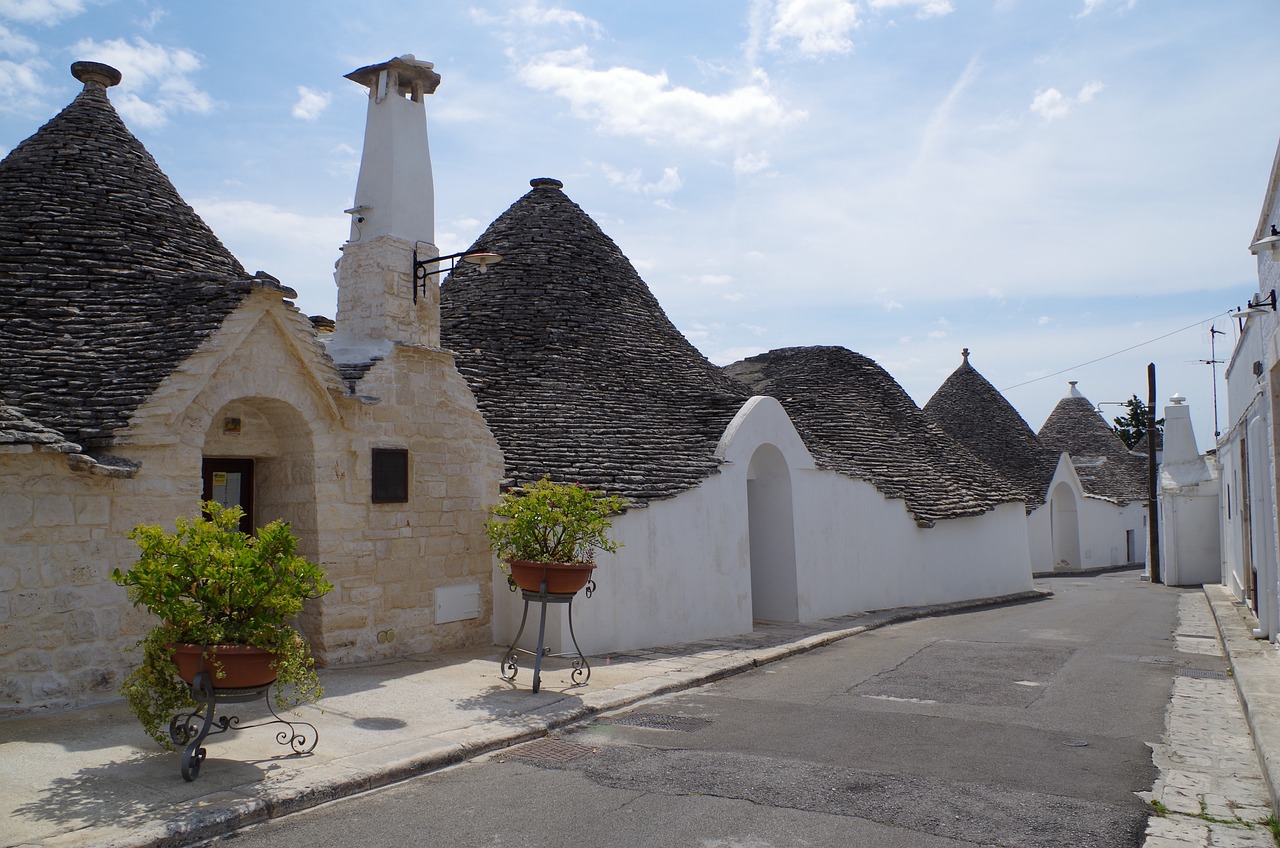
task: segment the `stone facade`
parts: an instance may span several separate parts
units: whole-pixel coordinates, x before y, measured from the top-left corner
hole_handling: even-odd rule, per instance
[[[137,557],[128,533],[140,523],[172,527],[175,517],[196,515],[208,460],[251,461],[254,525],[285,518],[300,541],[300,552],[324,566],[335,590],[308,605],[298,622],[321,664],[362,662],[491,643],[493,563],[482,529],[502,475],[502,455],[450,353],[441,349],[435,285],[415,301],[411,287],[413,243],[388,236],[347,246],[340,280],[352,293],[329,341],[287,299],[294,293],[267,274],[250,277],[179,197],[155,163],[122,123],[104,94],[113,75],[94,74],[76,102],[0,164],[0,304],[6,317],[0,335],[8,354],[0,373],[0,714],[70,706],[115,697],[118,684],[137,660],[127,651],[154,622],[109,577]],[[405,451],[408,465],[407,497],[395,502],[373,502],[373,451]],[[130,201],[129,185],[164,199],[168,223],[144,233],[111,205]],[[63,228],[83,234],[55,210],[71,208],[95,222],[91,247],[68,259]],[[78,294],[91,288],[98,300],[77,309]],[[50,235],[31,240],[33,221]]]

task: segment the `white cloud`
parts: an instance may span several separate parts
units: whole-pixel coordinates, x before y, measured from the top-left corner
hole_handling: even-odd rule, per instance
[[[557,5],[543,6],[535,0],[529,0],[522,5],[509,11],[503,15],[494,15],[484,10],[470,9],[470,15],[473,20],[482,24],[497,24],[513,27],[550,26],[571,27],[599,36],[604,30],[598,22],[578,12]]]
[[[1136,6],[1137,0],[1084,0],[1083,7],[1076,17],[1081,18],[1090,15],[1095,11],[1105,6],[1112,5],[1116,5],[1119,12],[1126,12],[1132,9]]]
[[[780,50],[793,41],[800,53],[808,57],[847,53],[853,48],[848,34],[860,25],[857,7],[851,0],[780,0],[776,8],[773,21],[770,27],[767,44],[771,50]]]
[[[42,76],[47,72],[47,64],[39,60],[21,63],[4,60],[0,60],[0,112],[23,113],[40,105],[40,94],[43,90]]]
[[[585,46],[573,50],[549,52],[526,64],[521,77],[534,89],[550,91],[568,100],[575,117],[595,121],[599,130],[614,135],[639,137],[654,143],[681,143],[718,150],[742,142],[742,138],[804,118],[804,112],[787,110],[767,89],[763,74],[757,73],[755,81],[726,93],[711,95],[671,84],[665,72],[650,74],[623,66],[598,71]]]
[[[141,27],[146,31],[150,32],[154,30],[157,25],[169,15],[168,11],[160,8],[155,8],[150,11],[146,18],[139,22]]]
[[[765,352],[764,348],[757,346],[750,346],[733,347],[717,351],[706,357],[716,365],[724,366]]]
[[[1053,320],[1048,316],[1040,316],[1035,323],[1039,326],[1044,326],[1049,324]]]
[[[929,332],[928,337],[931,339],[938,340],[946,338],[948,334],[942,330],[934,330]]]
[[[0,17],[30,23],[53,25],[65,19],[78,15],[84,11],[85,7],[83,0],[0,0]]]
[[[300,293],[296,304],[307,314],[333,314],[336,296],[332,261],[340,256],[339,248],[348,234],[349,221],[342,215],[306,215],[271,204],[250,200],[228,200],[216,198],[197,198],[191,204],[250,272],[263,269]],[[317,256],[333,258],[318,262]]]
[[[122,72],[121,94],[113,97],[116,108],[126,120],[141,126],[153,127],[164,124],[172,112],[210,113],[213,108],[213,99],[196,85],[190,76],[203,67],[199,57],[191,50],[153,44],[141,38],[136,38],[130,43],[123,38],[99,43],[91,39],[83,39],[74,45],[73,52],[83,59],[102,62],[113,66]]]
[[[317,91],[306,86],[297,86],[298,99],[292,109],[293,117],[309,121],[317,120],[328,107],[331,101],[331,93],[327,92]]]
[[[29,55],[38,52],[39,48],[35,42],[0,24],[0,52],[9,55]]]
[[[637,168],[625,171],[606,165],[601,165],[601,171],[611,185],[633,193],[648,195],[667,195],[679,190],[683,184],[676,167],[665,168],[662,177],[653,182],[644,182],[641,170]]]
[[[950,0],[869,0],[869,6],[874,10],[905,8],[915,8],[917,17],[921,19],[944,16],[954,11],[954,7]]]
[[[1046,122],[1052,121],[1067,115],[1078,105],[1092,101],[1096,94],[1106,88],[1100,81],[1090,81],[1083,85],[1079,93],[1074,97],[1068,97],[1056,88],[1050,88],[1037,92],[1030,107],[1031,111],[1037,114]]]
[[[760,152],[738,154],[733,161],[733,172],[738,175],[747,175],[757,173],[769,167],[770,160],[767,154]]]
[[[904,308],[903,304],[895,300],[888,300],[881,304],[885,311],[899,310]]]
[[[922,160],[928,158],[945,135],[957,102],[978,77],[982,66],[979,57],[975,56],[970,59],[942,102],[935,108],[923,133],[918,156]]]
[[[705,286],[720,286],[727,285],[732,282],[734,278],[732,276],[723,274],[705,274],[695,278],[698,283]]]

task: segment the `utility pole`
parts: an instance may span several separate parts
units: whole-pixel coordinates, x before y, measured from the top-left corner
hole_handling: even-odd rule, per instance
[[[1148,494],[1149,498],[1148,511],[1149,543],[1149,572],[1151,582],[1155,584],[1162,583],[1159,547],[1159,523],[1158,486],[1156,456],[1156,436],[1157,436],[1155,407],[1156,401],[1156,372],[1154,363],[1149,363],[1147,368],[1148,378],[1148,410],[1147,432],[1148,452]]]
[[[1211,325],[1210,332],[1211,355],[1209,360],[1200,360],[1201,363],[1210,365],[1212,373],[1212,390],[1214,422],[1215,449],[1217,440],[1220,436],[1218,407],[1216,365],[1224,362],[1216,359],[1216,335],[1225,335],[1225,332],[1216,330],[1216,326]]]

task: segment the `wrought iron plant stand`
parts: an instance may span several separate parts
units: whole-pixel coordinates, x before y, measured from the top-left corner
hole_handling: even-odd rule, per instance
[[[202,670],[196,674],[190,686],[192,698],[198,703],[196,709],[175,714],[170,721],[169,734],[175,745],[184,746],[181,764],[181,774],[186,781],[193,781],[198,775],[207,752],[202,744],[208,735],[277,724],[286,726],[276,734],[277,744],[289,746],[295,754],[309,754],[318,743],[318,731],[310,722],[286,720],[277,714],[268,694],[275,681],[262,685],[243,688],[213,687],[210,672]],[[215,717],[216,705],[249,703],[264,698],[272,719],[250,724],[241,724],[239,716],[225,714]],[[309,736],[298,728],[309,728]]]
[[[532,692],[536,693],[540,691],[542,661],[544,656],[551,656],[545,646],[545,631],[547,604],[567,604],[569,631],[576,655],[570,677],[574,685],[585,685],[591,677],[591,668],[576,639],[573,625],[572,606],[576,593],[559,594],[546,591],[547,582],[544,578],[539,591],[521,590],[524,604],[521,622],[516,635],[500,662],[500,676],[506,680],[514,680],[518,670],[517,655],[532,653],[517,647],[527,622],[530,603],[534,602],[540,604],[539,626],[536,652],[532,652],[534,659]],[[595,589],[595,581],[589,580],[584,590],[585,596],[589,598]],[[572,657],[574,654],[558,654],[557,657]]]

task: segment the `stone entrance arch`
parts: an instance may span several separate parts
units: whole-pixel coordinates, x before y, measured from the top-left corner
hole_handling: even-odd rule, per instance
[[[1053,562],[1055,569],[1079,569],[1081,565],[1081,550],[1077,499],[1074,492],[1068,484],[1060,481],[1054,488],[1050,498],[1050,518]]]
[[[314,435],[306,417],[292,405],[278,399],[259,397],[243,397],[228,402],[214,415],[206,432],[202,455],[207,465],[210,460],[251,460],[250,481],[254,527],[260,527],[277,519],[287,520],[300,542],[300,554],[315,559],[318,554]]]
[[[773,444],[762,444],[755,451],[748,466],[747,490],[751,583],[753,620],[793,622],[799,619],[793,504],[790,469],[782,452]]]

